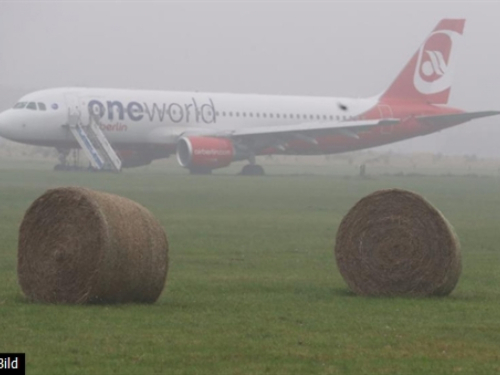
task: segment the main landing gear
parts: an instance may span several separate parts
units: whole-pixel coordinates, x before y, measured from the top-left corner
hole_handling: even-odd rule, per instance
[[[259,165],[255,164],[248,164],[243,167],[240,173],[240,175],[249,176],[261,176],[265,174],[263,167]]]
[[[264,170],[262,166],[256,164],[256,159],[254,154],[252,154],[248,159],[250,163],[250,164],[244,166],[241,171],[239,175],[248,176],[261,176],[265,174]]]

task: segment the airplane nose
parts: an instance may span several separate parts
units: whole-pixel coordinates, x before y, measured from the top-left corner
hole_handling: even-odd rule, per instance
[[[0,122],[0,136],[2,137],[6,137],[3,135],[5,132],[6,125],[2,122]],[[0,115],[0,120],[1,118],[1,113]]]
[[[5,121],[5,117],[3,113],[0,113],[0,135],[1,137],[5,137],[4,132],[5,134],[6,129],[6,125],[7,126]]]
[[[7,130],[5,125],[0,123],[0,137],[2,137],[8,139],[9,139],[9,137],[8,130]]]
[[[15,130],[11,120],[10,122],[8,116],[5,112],[1,112],[3,113],[0,113],[0,137],[5,137],[3,138],[11,139],[15,138]]]

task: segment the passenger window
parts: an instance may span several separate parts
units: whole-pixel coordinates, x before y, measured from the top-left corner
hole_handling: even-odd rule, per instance
[[[29,102],[26,108],[28,109],[37,110],[37,107],[35,102]]]

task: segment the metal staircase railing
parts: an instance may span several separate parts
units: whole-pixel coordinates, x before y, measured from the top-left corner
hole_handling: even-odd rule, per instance
[[[80,115],[68,114],[68,125],[71,132],[85,153],[90,162],[92,167],[99,170],[121,171],[122,162],[101,130],[97,121],[90,115],[89,124],[83,126]]]

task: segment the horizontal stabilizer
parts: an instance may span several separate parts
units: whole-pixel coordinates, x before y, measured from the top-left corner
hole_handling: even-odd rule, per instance
[[[477,112],[473,112],[454,114],[437,115],[429,116],[419,116],[415,118],[418,120],[427,123],[434,126],[451,126],[459,124],[475,119],[479,118],[492,116],[500,114],[500,111],[479,111]]]

